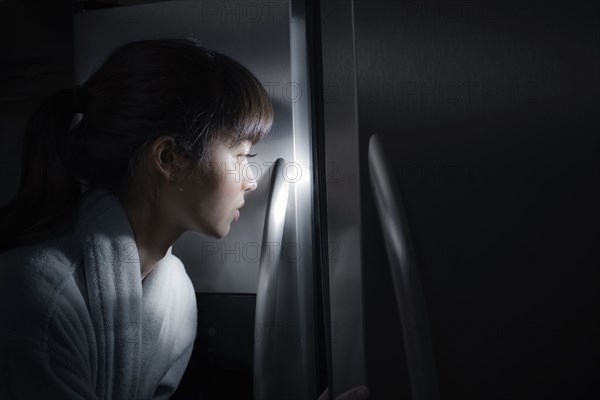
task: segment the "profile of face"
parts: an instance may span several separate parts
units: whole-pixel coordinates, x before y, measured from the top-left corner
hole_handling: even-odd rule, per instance
[[[229,233],[231,226],[240,216],[240,208],[244,205],[246,193],[256,189],[257,183],[251,167],[248,163],[248,156],[251,146],[251,142],[245,142],[232,147],[222,143],[217,144],[213,147],[208,161],[207,176],[200,181],[196,180],[183,180],[177,185],[181,190],[179,194],[179,208],[178,213],[186,229],[195,231],[212,237],[221,238]]]

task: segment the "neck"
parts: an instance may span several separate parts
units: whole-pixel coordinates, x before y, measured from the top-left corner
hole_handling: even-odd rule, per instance
[[[147,207],[140,206],[142,202],[125,201],[121,200],[133,230],[135,238],[140,263],[141,279],[143,280],[154,268],[159,261],[164,258],[168,250],[181,234],[175,227],[167,223],[167,220],[157,212],[153,212]]]

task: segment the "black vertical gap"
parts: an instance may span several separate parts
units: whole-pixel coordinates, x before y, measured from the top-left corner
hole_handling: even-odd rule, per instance
[[[314,265],[315,309],[316,322],[315,326],[317,370],[316,375],[316,383],[318,394],[322,393],[326,387],[331,387],[332,365],[330,320],[328,242],[326,202],[326,183],[324,131],[323,80],[320,16],[320,0],[306,0],[306,23],[309,87],[310,94],[313,173],[314,234],[313,241],[316,256]],[[330,390],[329,399],[333,400]]]

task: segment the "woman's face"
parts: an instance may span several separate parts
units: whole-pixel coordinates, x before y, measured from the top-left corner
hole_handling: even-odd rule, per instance
[[[239,218],[240,214],[239,210],[244,204],[245,193],[256,189],[257,183],[247,159],[251,146],[251,142],[243,142],[242,144],[232,147],[222,144],[215,145],[209,159],[208,177],[201,182],[186,180],[179,184],[182,203],[181,217],[185,219],[184,223],[187,229],[196,231],[214,237],[221,238],[229,233],[230,225]]]

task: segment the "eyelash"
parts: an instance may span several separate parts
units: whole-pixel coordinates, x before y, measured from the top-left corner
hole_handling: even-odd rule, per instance
[[[251,158],[256,156],[258,154],[256,153],[254,154],[246,154],[240,155],[243,157]]]

